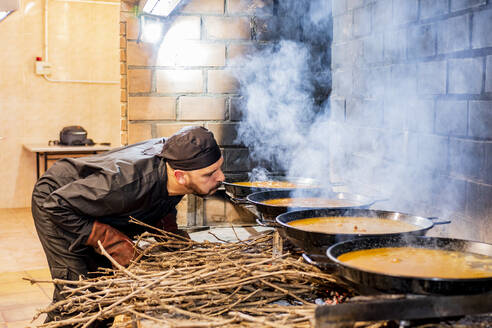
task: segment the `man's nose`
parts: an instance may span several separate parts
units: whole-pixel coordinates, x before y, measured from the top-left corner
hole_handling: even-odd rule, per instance
[[[219,170],[219,174],[217,180],[218,181],[222,182],[225,181],[225,176],[222,170]]]

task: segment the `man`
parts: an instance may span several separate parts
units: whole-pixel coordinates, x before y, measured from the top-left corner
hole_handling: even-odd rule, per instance
[[[100,241],[107,252],[121,265],[129,265],[134,256],[134,250],[131,238],[143,232],[145,228],[129,223],[130,216],[149,224],[171,232],[177,232],[176,213],[175,207],[185,194],[210,195],[217,190],[224,178],[221,168],[223,161],[220,150],[211,132],[201,127],[187,127],[167,139],[153,139],[93,156],[78,158],[66,158],[56,162],[36,183],[32,198],[32,212],[37,232],[47,258],[52,278],[71,280],[78,280],[79,276],[88,277],[99,267],[110,267],[111,263],[100,253],[98,241]],[[53,301],[58,301],[64,298],[60,286],[55,286]],[[46,321],[52,321],[57,313],[49,313]]]

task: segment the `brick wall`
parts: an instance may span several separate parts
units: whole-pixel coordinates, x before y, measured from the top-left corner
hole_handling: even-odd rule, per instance
[[[391,195],[395,201],[388,205],[389,209],[411,211],[416,214],[440,215],[452,218],[454,222],[441,233],[455,237],[490,241],[492,237],[492,59],[492,4],[490,0],[381,0],[365,1],[337,0],[333,3],[334,40],[332,56],[333,90],[331,105],[331,128],[349,139],[361,141],[352,143],[345,149],[344,160],[339,160],[337,172],[349,171],[353,180],[377,187],[380,191],[391,190]]]
[[[163,22],[172,22],[161,44],[138,42],[139,30],[139,21],[135,14],[132,1],[122,2],[121,17],[121,45],[122,103],[121,118],[122,144],[129,144],[150,138],[170,136],[184,126],[191,125],[204,126],[213,132],[222,150],[225,159],[223,169],[226,174],[249,170],[247,159],[247,150],[234,143],[239,116],[237,104],[240,100],[237,83],[227,69],[231,60],[251,50],[258,43],[252,40],[250,21],[252,17],[267,17],[272,15],[272,1],[264,0],[183,0],[185,5],[168,18],[162,18]],[[225,201],[223,197],[217,196],[203,202],[199,199],[188,197],[186,203],[181,204],[180,224],[207,224],[207,220],[220,221],[251,220],[251,216]]]

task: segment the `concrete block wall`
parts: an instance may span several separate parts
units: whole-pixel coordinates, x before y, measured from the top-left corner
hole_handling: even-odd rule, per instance
[[[367,165],[378,149],[377,159],[385,164],[383,169],[397,167],[408,175],[408,198],[412,203],[407,209],[423,214],[445,215],[455,220],[446,233],[453,236],[488,241],[492,240],[492,107],[492,2],[488,0],[371,0],[361,1],[333,0],[334,40],[332,51],[333,89],[331,104],[331,127],[340,133],[370,136],[365,144],[348,148],[351,165]],[[421,187],[409,182],[427,177],[434,182],[429,185],[422,180]],[[368,183],[376,185],[390,176],[380,175],[378,181],[369,179]],[[444,209],[453,209],[452,214]],[[362,180],[360,176],[353,177]]]
[[[171,24],[161,43],[155,44],[139,41],[140,25],[134,9],[135,1],[122,1],[121,14],[121,67],[122,81],[121,138],[124,145],[155,137],[168,137],[184,126],[193,125],[203,126],[211,130],[217,138],[225,159],[223,169],[226,174],[250,171],[247,150],[235,143],[237,125],[240,119],[237,104],[240,100],[237,83],[227,69],[232,60],[255,48],[259,44],[252,37],[250,22],[253,17],[270,17],[273,13],[273,0],[183,0],[185,5],[168,18],[162,18],[163,22],[171,20]],[[190,201],[181,208],[187,212],[186,217],[180,216],[181,223],[196,224],[206,224],[203,218],[219,222],[226,221],[251,220],[252,216],[233,207],[221,197],[213,197],[202,202],[188,197]]]

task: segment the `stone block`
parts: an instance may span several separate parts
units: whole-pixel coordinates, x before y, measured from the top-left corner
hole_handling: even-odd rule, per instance
[[[446,94],[446,79],[447,75],[446,68],[446,61],[433,61],[429,62],[419,63],[417,67],[417,74],[418,92],[422,94]]]
[[[178,98],[178,118],[182,120],[224,120],[226,115],[225,104],[225,98],[221,97],[199,97],[183,96]]]
[[[348,98],[346,101],[346,118],[347,122],[351,123],[360,124],[365,126],[376,127],[381,126],[383,122],[383,107],[381,101],[353,98]]]
[[[168,30],[166,31],[165,36],[166,39],[177,40],[199,40],[201,37],[201,18],[198,16],[176,16]]]
[[[492,142],[488,141],[489,142],[484,142],[485,154],[485,161],[482,179],[486,184],[492,185]]]
[[[148,69],[130,69],[128,72],[129,93],[147,93],[151,91],[151,87],[152,83],[151,79],[152,77],[152,71]]]
[[[126,117],[128,112],[128,104],[123,102],[120,105],[120,116],[122,117]]]
[[[415,95],[417,92],[417,68],[416,64],[400,64],[396,65],[393,65],[391,71],[391,82],[390,87],[391,91],[400,96],[400,97],[404,97],[406,95]]]
[[[192,0],[182,9],[181,13],[192,14],[224,14],[224,0]]]
[[[364,4],[364,0],[347,0],[347,10],[354,10],[354,9],[362,7]],[[367,0],[366,2],[368,2]]]
[[[152,138],[152,128],[151,124],[147,123],[134,123],[130,122],[128,126],[128,140],[129,144],[131,144],[146,140]]]
[[[364,44],[362,40],[354,40],[347,42],[343,43],[339,43],[332,45],[332,70],[349,66],[357,65],[362,62],[363,55],[364,49]]]
[[[127,57],[126,54],[126,49],[120,49],[120,62],[126,62]]]
[[[207,39],[216,40],[247,40],[251,39],[251,35],[250,22],[248,18],[238,17],[211,17],[213,16],[204,18],[204,27]]]
[[[248,172],[252,169],[252,165],[251,160],[249,157],[249,153],[248,149],[237,149],[224,149],[225,157],[225,164],[223,167],[223,171],[230,172]]]
[[[122,102],[126,102],[127,100],[127,98],[128,94],[126,89],[121,89],[120,92],[120,101]]]
[[[256,221],[256,217],[249,211],[244,208],[244,207],[236,205],[227,200],[225,202],[226,221],[232,223],[255,223]]]
[[[127,40],[125,36],[120,36],[119,41],[119,45],[120,49],[126,49],[127,47]]]
[[[334,0],[336,1],[332,1],[332,12],[333,16],[339,15],[345,13],[347,10],[347,0]]]
[[[127,126],[127,122],[126,118],[120,118],[120,131],[126,131],[128,130]]]
[[[131,12],[133,10],[134,6],[138,5],[135,1],[131,0],[123,0],[119,2],[121,3],[121,11],[127,12]]]
[[[386,30],[392,23],[392,19],[393,15],[392,10],[393,6],[392,4],[392,0],[378,0],[374,2],[373,9],[373,22],[374,22],[373,26],[374,30]]]
[[[205,224],[209,225],[213,225],[215,223],[226,222],[225,211],[225,199],[217,196],[206,197],[203,204],[204,208],[204,217],[206,220]]]
[[[120,74],[125,75],[127,74],[127,67],[126,62],[121,62],[120,65]]]
[[[480,94],[482,90],[483,68],[483,58],[480,57],[476,58],[467,58],[449,59],[449,87],[448,92],[452,94]]]
[[[410,58],[419,58],[432,56],[436,54],[436,24],[427,24],[421,25],[413,26],[408,29],[407,42],[407,56]]]
[[[237,131],[240,123],[227,123],[206,123],[205,126],[208,129],[213,133],[217,142],[221,146],[228,146],[239,145],[239,141],[236,141],[237,135]]]
[[[126,36],[128,40],[135,40],[138,38],[139,32],[139,19],[135,16],[130,16],[129,18],[128,16],[126,23],[127,24],[126,31]]]
[[[372,24],[371,20],[372,12],[372,8],[373,7],[369,6],[358,8],[353,10],[353,36],[358,37],[371,34],[371,28]]]
[[[144,42],[137,43],[134,41],[128,41],[127,46],[127,64],[130,66],[150,66],[154,65],[155,55],[155,50],[152,45]]]
[[[485,217],[489,218],[492,211],[492,202],[489,201],[492,199],[492,186],[489,185],[476,183],[477,182],[468,181],[466,192],[466,215],[470,217],[475,218]]]
[[[156,88],[158,93],[202,93],[204,90],[204,83],[203,74],[201,70],[156,70]]]
[[[492,56],[487,56],[486,59],[486,75],[485,88],[485,92],[492,92]]]
[[[120,84],[122,89],[127,89],[127,75],[120,75]]]
[[[396,25],[405,24],[416,21],[418,17],[418,0],[393,0],[393,23]]]
[[[483,176],[483,172],[485,160],[485,153],[484,142],[464,139],[450,138],[450,145],[449,153],[450,159],[450,173],[453,174],[463,176],[468,179],[477,179]]]
[[[225,45],[219,43],[191,40],[184,40],[180,42],[175,42],[172,40],[164,40],[158,52],[157,60],[151,65],[162,66],[225,66]]]
[[[418,163],[421,163],[423,167],[433,170],[438,170],[443,172],[447,170],[448,156],[448,138],[439,136],[431,135],[420,135],[418,141]]]
[[[399,29],[401,30],[391,31],[384,33],[384,59],[387,61],[397,62],[406,59],[407,38],[407,34],[405,29]]]
[[[436,120],[435,131],[439,134],[459,136],[466,136],[467,132],[467,124],[468,108],[467,101],[437,101],[436,106]]]
[[[333,94],[340,97],[347,97],[351,95],[352,91],[352,68],[343,68],[345,69],[340,69],[333,72]]]
[[[262,15],[269,15],[273,14],[273,0],[228,0],[226,12],[230,14],[241,14]]]
[[[447,53],[464,50],[470,48],[470,38],[469,29],[471,17],[468,13],[460,16],[449,18],[443,21],[439,22],[438,29],[437,46],[439,54],[443,53]]]
[[[412,99],[411,101],[407,101],[407,107],[408,129],[412,131],[423,133],[432,133],[434,129],[434,122],[435,116],[434,101],[428,100]]]
[[[194,123],[170,123],[156,124],[156,137],[169,137],[180,130],[185,127],[192,126],[203,126],[203,124],[196,123],[192,122]]]
[[[383,125],[393,130],[405,130],[407,126],[408,116],[408,108],[405,101],[401,101],[398,99],[389,99],[384,102]]]
[[[375,66],[368,69],[354,69],[352,76],[353,78],[353,90],[352,95],[357,97],[370,98],[378,98],[382,96],[385,92],[388,92],[388,88],[390,84],[391,72],[389,66]]]
[[[353,17],[351,12],[346,14],[341,15],[333,17],[333,42],[339,42],[348,41],[352,37],[353,21]]]
[[[208,77],[207,88],[208,93],[234,93],[238,92],[239,87],[239,83],[230,71],[222,70],[207,70]]]
[[[285,22],[286,18],[276,16],[255,16],[251,18],[251,38],[257,42],[272,41],[277,41],[282,38],[281,35],[288,35],[294,39],[299,36],[300,32],[296,27],[299,25],[286,25]],[[263,45],[267,45],[264,42]]]
[[[475,12],[473,17],[472,24],[472,49],[478,49],[492,46],[492,35],[491,31],[492,13],[492,9],[486,10]]]
[[[335,43],[337,44],[333,44],[331,48],[332,52],[331,65],[332,70],[336,70],[345,66],[349,65],[348,61],[348,57],[346,56],[348,43]]]
[[[487,4],[487,0],[451,0],[451,10],[452,12],[470,8],[479,6]]]
[[[384,51],[383,42],[383,34],[379,33],[381,34],[376,34],[363,40],[363,47],[364,58],[367,63],[375,63],[383,61],[383,49]],[[332,53],[332,61],[334,56]]]
[[[461,179],[446,177],[438,178],[434,177],[432,187],[432,191],[434,195],[433,200],[434,204],[441,208],[441,214],[437,214],[447,218],[452,213],[458,213],[463,214],[465,213],[466,199],[466,188],[467,182]]]
[[[492,101],[469,101],[469,136],[476,138],[485,139],[492,139]]]
[[[129,97],[129,120],[176,120],[176,97]]]
[[[345,99],[341,98],[337,98],[331,97],[330,108],[330,120],[340,122],[344,122],[345,120]]]
[[[229,100],[229,119],[232,121],[239,121],[241,120],[243,115],[242,112],[242,108],[244,99],[241,97],[231,97]]]
[[[423,19],[431,18],[436,16],[440,16],[448,13],[449,12],[449,8],[448,6],[449,0],[421,0],[420,5],[421,7],[420,18]]]
[[[176,205],[177,215],[177,222],[178,226],[188,226],[188,195],[185,195],[180,202]]]
[[[235,43],[227,45],[227,62],[228,66],[232,66],[241,65],[241,59],[245,57],[253,54],[261,49],[260,45],[249,43],[243,44],[245,43],[238,44]]]
[[[407,134],[404,132],[387,129],[388,130],[383,131],[381,135],[382,137],[380,141],[381,145],[380,148],[385,159],[393,162],[396,167],[396,163],[404,163],[407,157],[408,157],[407,152]],[[394,167],[388,170],[395,169]]]
[[[120,141],[121,145],[128,145],[128,132],[126,131],[121,131],[120,134]]]

